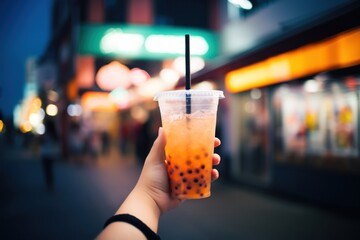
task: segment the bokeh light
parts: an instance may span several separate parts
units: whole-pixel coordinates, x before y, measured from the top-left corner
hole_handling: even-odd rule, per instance
[[[4,122],[0,119],[0,133],[2,133],[5,128]]]
[[[136,86],[140,86],[143,83],[150,79],[150,76],[146,71],[139,68],[135,68],[131,69],[129,74],[129,78],[132,84]]]
[[[96,75],[96,82],[101,89],[105,90],[110,91],[118,87],[127,88],[131,85],[131,83],[129,77],[129,71],[130,71],[128,67],[116,61],[112,61],[112,62],[106,65],[102,66],[99,70]]]
[[[82,109],[81,105],[77,104],[70,104],[67,108],[67,114],[72,117],[80,116],[82,113]]]
[[[47,104],[46,110],[46,114],[50,116],[56,116],[58,112],[58,107],[54,104],[49,104],[48,106]]]

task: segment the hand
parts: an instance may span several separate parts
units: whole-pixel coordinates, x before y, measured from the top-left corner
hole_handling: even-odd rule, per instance
[[[169,182],[167,172],[165,164],[165,154],[164,150],[166,139],[162,128],[159,128],[158,136],[153,145],[150,152],[147,157],[141,174],[138,182],[136,187],[143,189],[156,203],[161,213],[163,213],[169,210],[178,206],[182,201],[176,198],[171,197],[170,190]],[[212,169],[211,176],[213,181],[219,179],[219,173],[216,169]],[[220,156],[214,152],[213,157],[213,165],[218,165],[220,162]],[[214,147],[220,146],[221,142],[218,138],[214,138]]]
[[[158,136],[153,145],[146,159],[139,179],[136,185],[116,212],[116,214],[130,214],[138,218],[155,232],[157,232],[160,215],[173,208],[177,207],[182,201],[178,199],[171,197],[168,177],[165,162],[165,154],[164,149],[166,140],[162,128],[160,128]],[[98,239],[145,239],[145,236],[136,228],[124,222],[117,222],[112,224],[111,224],[103,230],[97,238]],[[213,154],[213,165],[218,165],[220,162],[220,156],[217,154]],[[213,181],[219,178],[219,174],[216,169],[212,169],[211,176]],[[214,138],[214,147],[219,146],[221,142],[218,138]]]

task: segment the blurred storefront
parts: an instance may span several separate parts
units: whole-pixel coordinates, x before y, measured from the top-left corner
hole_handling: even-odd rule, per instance
[[[229,153],[228,170],[232,179],[275,192],[284,193],[297,198],[330,206],[350,208],[360,208],[360,145],[359,141],[360,77],[360,21],[358,17],[360,13],[360,5],[355,0],[341,3],[334,1],[330,3],[338,6],[298,21],[281,30],[273,29],[267,33],[253,33],[248,36],[235,36],[242,30],[244,34],[254,21],[264,18],[270,11],[286,5],[283,1],[276,2],[265,1],[268,5],[253,18],[246,16],[236,22],[225,23],[222,29],[223,56],[203,70],[193,75],[193,82],[200,82],[206,79],[217,81],[224,81],[224,86],[227,93],[227,106],[224,111],[225,115],[223,140]],[[291,11],[283,16],[276,16],[267,23],[270,28],[272,20],[291,15]],[[253,42],[249,41],[247,46],[241,44],[252,38]],[[225,53],[232,51],[240,53],[231,55]]]
[[[218,56],[218,39],[214,31],[217,25],[217,18],[213,11],[217,5],[217,1],[192,1],[188,0],[172,3],[162,0],[125,0],[109,1],[105,0],[77,1],[70,0],[64,1],[56,0],[53,7],[52,36],[47,48],[38,62],[40,68],[45,69],[53,65],[57,76],[41,81],[40,88],[46,93],[50,91],[56,92],[60,98],[57,103],[59,128],[64,155],[68,156],[73,150],[73,139],[81,139],[87,144],[96,143],[86,149],[98,149],[98,139],[104,134],[113,142],[119,142],[120,149],[127,153],[127,145],[138,145],[146,153],[150,145],[144,142],[152,142],[157,132],[157,128],[160,124],[159,114],[156,102],[151,101],[156,92],[174,88],[179,78],[184,75],[185,34],[191,34],[192,73],[202,69],[208,60]],[[179,15],[179,8],[187,10],[185,15]],[[129,129],[133,130],[130,137],[128,133]],[[145,158],[141,152],[139,159]]]

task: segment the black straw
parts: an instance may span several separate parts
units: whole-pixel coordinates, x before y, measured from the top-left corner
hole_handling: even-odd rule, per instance
[[[190,38],[189,34],[186,34],[185,37],[185,70],[186,76],[185,74],[186,84],[186,90],[190,90],[191,86],[190,66]],[[191,113],[191,95],[190,93],[186,93],[186,113],[189,114]]]
[[[189,34],[186,34],[185,37],[185,54],[186,72],[186,90],[190,90],[191,86],[190,66],[190,39]]]

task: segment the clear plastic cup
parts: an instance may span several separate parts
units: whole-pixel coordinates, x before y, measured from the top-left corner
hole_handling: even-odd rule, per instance
[[[211,181],[212,159],[214,148],[214,142],[217,112],[219,99],[224,98],[223,92],[218,90],[179,90],[175,91],[168,91],[157,94],[154,99],[159,102],[162,124],[166,138],[166,144],[165,149],[167,170],[170,181],[171,192],[172,196],[180,199],[190,199],[205,198],[211,196]]]

